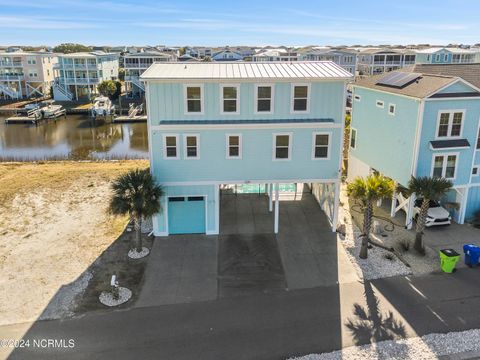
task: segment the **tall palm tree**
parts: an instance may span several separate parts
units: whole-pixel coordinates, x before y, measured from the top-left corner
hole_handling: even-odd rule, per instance
[[[443,178],[433,177],[419,177],[417,178],[413,177],[409,180],[407,191],[409,195],[415,194],[416,198],[423,198],[419,214],[416,220],[416,230],[414,247],[419,253],[424,254],[425,252],[423,244],[423,230],[424,232],[429,206],[430,200],[438,201],[443,196],[452,188],[453,184],[452,182]]]
[[[118,177],[112,184],[113,195],[110,201],[109,209],[112,214],[119,215],[129,214],[134,221],[134,227],[136,231],[136,240],[135,247],[137,252],[142,252],[142,247],[141,226],[142,218],[149,217],[161,211],[160,199],[164,193],[162,187],[156,184],[155,180],[148,169],[135,169]]]
[[[373,218],[373,203],[381,199],[391,197],[394,189],[394,182],[390,179],[382,175],[374,174],[365,178],[357,177],[347,187],[347,194],[360,202],[362,208],[363,216],[362,242],[359,257],[365,260],[368,256],[368,248],[369,236]]]

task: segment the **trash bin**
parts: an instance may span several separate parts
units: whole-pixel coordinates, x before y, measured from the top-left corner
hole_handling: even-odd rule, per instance
[[[480,254],[480,247],[472,244],[468,244],[463,246],[463,248],[465,256],[465,264],[470,267],[476,266],[479,264]]]
[[[455,271],[455,267],[460,257],[460,253],[459,255],[455,250],[451,249],[443,249],[439,251],[439,253],[441,261],[441,270],[447,273],[451,273]]]

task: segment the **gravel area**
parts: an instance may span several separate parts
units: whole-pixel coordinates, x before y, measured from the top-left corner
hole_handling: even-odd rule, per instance
[[[144,257],[148,255],[150,251],[149,250],[148,248],[144,247],[142,247],[142,251],[138,252],[137,253],[136,249],[133,249],[128,252],[128,257],[132,259],[139,259]]]
[[[123,287],[119,287],[118,289],[119,293],[119,298],[114,300],[113,295],[110,291],[105,291],[100,294],[99,299],[101,303],[107,306],[111,307],[120,305],[128,301],[132,296],[132,291],[127,288]]]
[[[390,340],[361,346],[356,346],[345,348],[341,350],[322,354],[312,354],[301,357],[291,358],[295,360],[338,360],[342,359],[363,360],[372,360],[395,359],[402,360],[407,359],[418,360],[416,359],[429,360],[438,359],[439,356],[443,356],[476,351],[480,351],[480,329],[459,332],[453,332],[445,334],[430,334],[420,337],[416,337],[394,341]]]

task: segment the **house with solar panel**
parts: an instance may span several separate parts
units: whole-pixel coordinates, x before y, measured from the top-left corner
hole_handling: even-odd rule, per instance
[[[327,216],[332,230],[336,229],[340,182],[345,105],[346,84],[352,80],[352,75],[332,62],[300,62],[290,63],[268,62],[257,63],[223,62],[200,62],[196,63],[155,63],[140,77],[146,84],[150,162],[152,173],[165,190],[161,212],[153,218],[154,234],[158,236],[195,233],[218,234],[220,230],[222,189],[254,188],[268,198],[266,211],[272,222],[272,232],[281,232],[279,194],[286,186],[307,188],[312,192]]]
[[[459,224],[471,218],[480,208],[480,135],[479,131],[480,109],[480,89],[460,77],[425,73],[396,71],[391,73],[358,80],[353,86],[353,101],[348,173],[349,179],[359,176],[365,176],[373,171],[377,171],[391,178],[401,185],[406,186],[411,176],[428,176],[448,178],[455,185],[442,202],[457,203],[459,207],[451,209],[451,216]],[[404,199],[401,194],[395,194],[396,201],[392,202],[392,217],[399,210],[403,209],[407,213],[406,225],[411,226],[412,211],[415,198]]]

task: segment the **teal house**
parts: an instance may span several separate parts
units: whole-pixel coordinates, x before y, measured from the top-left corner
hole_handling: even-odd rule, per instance
[[[146,93],[151,171],[165,190],[162,212],[153,218],[154,234],[158,236],[194,233],[218,234],[220,230],[220,189],[226,185],[262,184],[268,195],[270,210],[274,219],[274,232],[279,232],[279,188],[281,184],[308,184],[328,216],[334,230],[338,216],[334,210],[338,202],[345,105],[346,83],[351,80],[352,75],[332,62],[258,63],[232,62],[206,62],[202,63],[155,63],[140,78],[146,83]]]
[[[389,74],[366,78],[356,82],[353,87],[352,125],[349,155],[349,178],[366,175],[375,170],[406,186],[411,176],[430,176],[447,178],[453,182],[454,187],[443,201],[459,203],[459,208],[453,211],[452,216],[458,223],[462,223],[480,209],[480,135],[479,131],[480,109],[480,89],[458,77],[452,76],[395,71]],[[397,200],[392,207],[392,217],[400,208],[407,212],[407,225],[411,225],[411,216],[414,198],[404,199],[398,193]]]
[[[456,64],[475,63],[480,62],[480,49],[476,48],[472,48],[468,49],[452,47],[451,48],[445,47],[441,48],[437,47],[434,47],[416,51],[416,55],[415,64]]]

